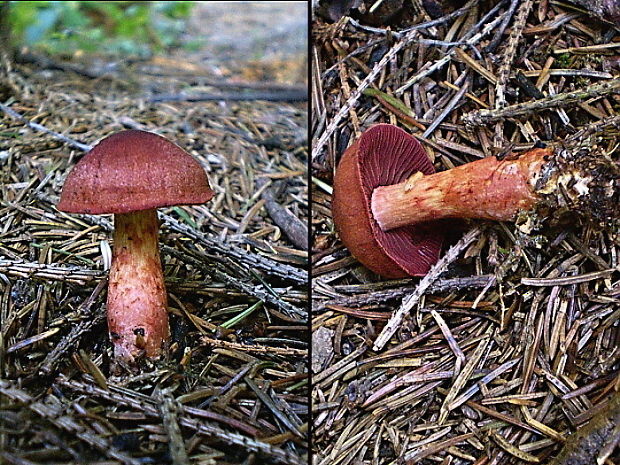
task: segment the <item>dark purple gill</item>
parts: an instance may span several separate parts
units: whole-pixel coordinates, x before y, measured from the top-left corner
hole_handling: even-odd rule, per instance
[[[433,174],[435,170],[422,145],[414,138],[398,127],[380,123],[367,131],[360,137],[359,164],[363,190],[369,217],[372,218],[371,203],[372,192],[377,187],[397,184],[403,182],[416,172],[421,172],[426,175]],[[431,223],[408,226],[384,232],[373,218],[371,225],[376,238],[385,253],[407,273],[411,275],[425,275],[438,259],[444,236],[437,224]]]

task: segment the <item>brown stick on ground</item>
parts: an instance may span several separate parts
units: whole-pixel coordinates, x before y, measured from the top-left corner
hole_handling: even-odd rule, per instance
[[[588,465],[596,463],[601,464],[610,456],[617,445],[620,434],[620,392],[615,392],[606,406],[599,411],[589,422],[568,438],[563,448],[556,458],[546,465]]]
[[[473,111],[462,116],[463,122],[469,125],[478,126],[499,121],[505,118],[510,118],[534,113],[544,109],[559,108],[566,107],[578,103],[582,103],[587,99],[604,96],[610,93],[617,93],[620,89],[620,79],[614,79],[569,92],[562,93],[536,100],[515,104],[499,109],[485,109]]]
[[[193,95],[179,94],[162,94],[153,96],[147,99],[148,102],[191,102],[214,101],[253,101],[257,100],[287,102],[304,102],[308,100],[307,90],[291,90],[289,91],[275,91],[269,92],[265,91],[259,92],[236,92],[212,94],[202,93]]]
[[[265,207],[269,215],[273,220],[283,231],[292,243],[296,246],[304,250],[308,250],[308,230],[306,225],[285,207],[278,203],[276,199],[276,189],[266,188],[263,192],[261,196],[265,201]],[[265,182],[259,182],[258,187],[262,186]]]

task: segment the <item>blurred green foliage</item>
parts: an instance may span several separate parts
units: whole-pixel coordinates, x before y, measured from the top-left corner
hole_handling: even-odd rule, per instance
[[[157,50],[180,45],[180,39],[194,3],[190,1],[143,2],[134,1],[10,1],[9,22],[14,45],[23,45],[43,50],[50,53],[70,55],[80,51],[101,53],[145,56]]]

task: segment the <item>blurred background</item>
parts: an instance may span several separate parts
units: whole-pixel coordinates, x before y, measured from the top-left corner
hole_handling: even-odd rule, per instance
[[[307,7],[305,2],[203,2],[177,1],[171,2],[75,1],[15,1],[2,3],[3,44],[11,43],[20,53],[22,60],[29,60],[28,52],[41,53],[59,60],[92,60],[96,57],[143,59],[167,55],[207,69],[216,75],[238,79],[270,79],[288,83],[305,82],[307,71]],[[238,72],[238,64],[241,60],[251,68]]]

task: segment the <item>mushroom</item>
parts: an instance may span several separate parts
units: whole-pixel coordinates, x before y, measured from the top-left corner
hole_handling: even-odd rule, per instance
[[[179,147],[161,136],[144,131],[131,130],[119,132],[103,139],[79,161],[67,177],[63,187],[58,209],[65,212],[95,214],[114,214],[113,253],[109,278],[107,304],[108,327],[116,359],[131,362],[143,355],[154,359],[161,355],[163,346],[169,337],[167,298],[158,246],[159,222],[156,209],[161,207],[204,203],[213,197],[205,171],[195,159]]]
[[[430,176],[435,170],[424,149],[418,141],[396,126],[381,124],[370,128],[352,145],[346,150],[336,170],[333,188],[332,211],[334,223],[341,239],[352,254],[369,269],[387,278],[424,275],[438,259],[443,239],[443,230],[437,230],[436,225],[408,226],[388,231],[382,230],[374,218],[371,209],[372,194],[376,187],[401,183],[417,173]]]
[[[572,151],[564,149],[536,148],[520,155],[512,154],[501,159],[493,156],[462,165],[433,175],[432,165],[418,141],[400,129],[390,125],[379,124],[366,131],[344,154],[336,172],[332,205],[334,222],[342,240],[356,258],[367,267],[385,277],[393,278],[425,275],[438,258],[445,226],[436,220],[450,218],[472,218],[505,221],[516,220],[520,212],[534,209],[545,215],[552,211],[572,211],[595,222],[608,222],[618,218],[618,201],[619,169],[617,163],[596,152],[595,148]]]

